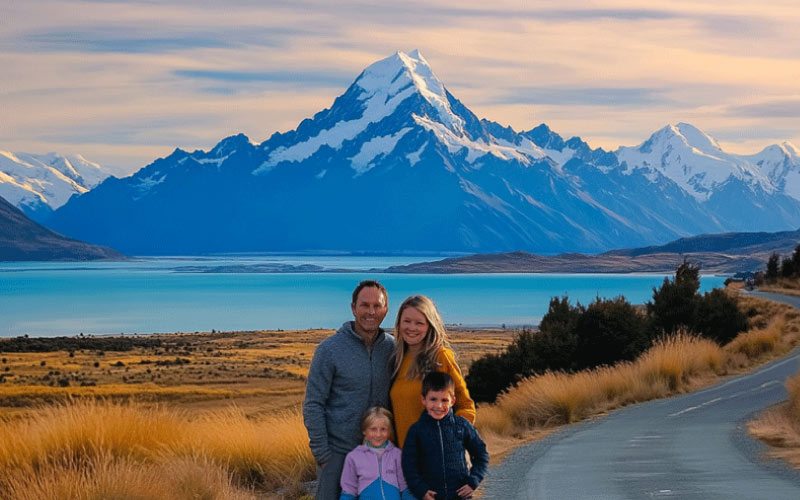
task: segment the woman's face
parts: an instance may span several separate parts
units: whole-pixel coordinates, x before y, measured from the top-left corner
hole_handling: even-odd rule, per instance
[[[425,338],[429,325],[427,319],[420,311],[413,307],[407,307],[401,312],[400,325],[400,331],[401,339],[410,346],[416,346],[421,344]]]

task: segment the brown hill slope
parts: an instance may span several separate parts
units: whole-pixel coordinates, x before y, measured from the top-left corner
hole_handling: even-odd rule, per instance
[[[18,209],[0,196],[0,261],[31,261],[54,260],[120,260],[125,259],[124,255],[108,247],[98,246],[67,238],[34,222],[28,218]]]

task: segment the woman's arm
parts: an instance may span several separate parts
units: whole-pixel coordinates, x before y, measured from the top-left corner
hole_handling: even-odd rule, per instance
[[[450,375],[454,382],[455,386],[455,401],[454,410],[455,414],[464,418],[474,425],[476,414],[476,409],[474,401],[470,397],[468,389],[462,373],[456,361],[453,353],[450,349],[442,348],[439,353],[438,358],[440,365],[439,370]]]

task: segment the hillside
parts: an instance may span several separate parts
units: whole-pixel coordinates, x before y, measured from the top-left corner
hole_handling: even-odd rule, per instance
[[[32,261],[55,260],[118,260],[125,259],[124,255],[110,248],[90,244],[67,238],[44,227],[34,222],[24,215],[22,211],[12,205],[0,196],[0,261]]]
[[[800,230],[774,233],[729,233],[698,236],[676,240],[665,245],[616,250],[594,255],[574,253],[545,256],[519,251],[507,253],[483,254],[445,259],[438,261],[391,267],[385,271],[397,273],[492,273],[511,272],[550,273],[594,273],[673,272],[685,258],[699,265],[704,273],[731,274],[741,272],[763,270],[766,260],[773,251],[788,256],[800,242]]]

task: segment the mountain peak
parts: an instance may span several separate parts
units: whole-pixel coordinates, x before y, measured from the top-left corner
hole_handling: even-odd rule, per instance
[[[417,48],[407,54],[400,51],[367,67],[354,83],[364,90],[360,98],[364,102],[377,94],[388,91],[388,98],[414,89],[436,110],[437,118],[455,133],[463,134],[464,120],[452,111],[445,86],[435,75],[429,64]]]
[[[642,152],[647,152],[657,142],[663,140],[668,142],[677,141],[688,147],[703,153],[715,155],[722,153],[722,148],[715,139],[693,125],[684,122],[680,122],[674,125],[670,124],[665,126],[657,131],[646,141],[639,147]]]
[[[685,138],[688,144],[704,152],[717,151],[721,151],[722,149],[716,140],[704,132],[692,125],[684,122],[681,122],[675,125],[681,136]]]

